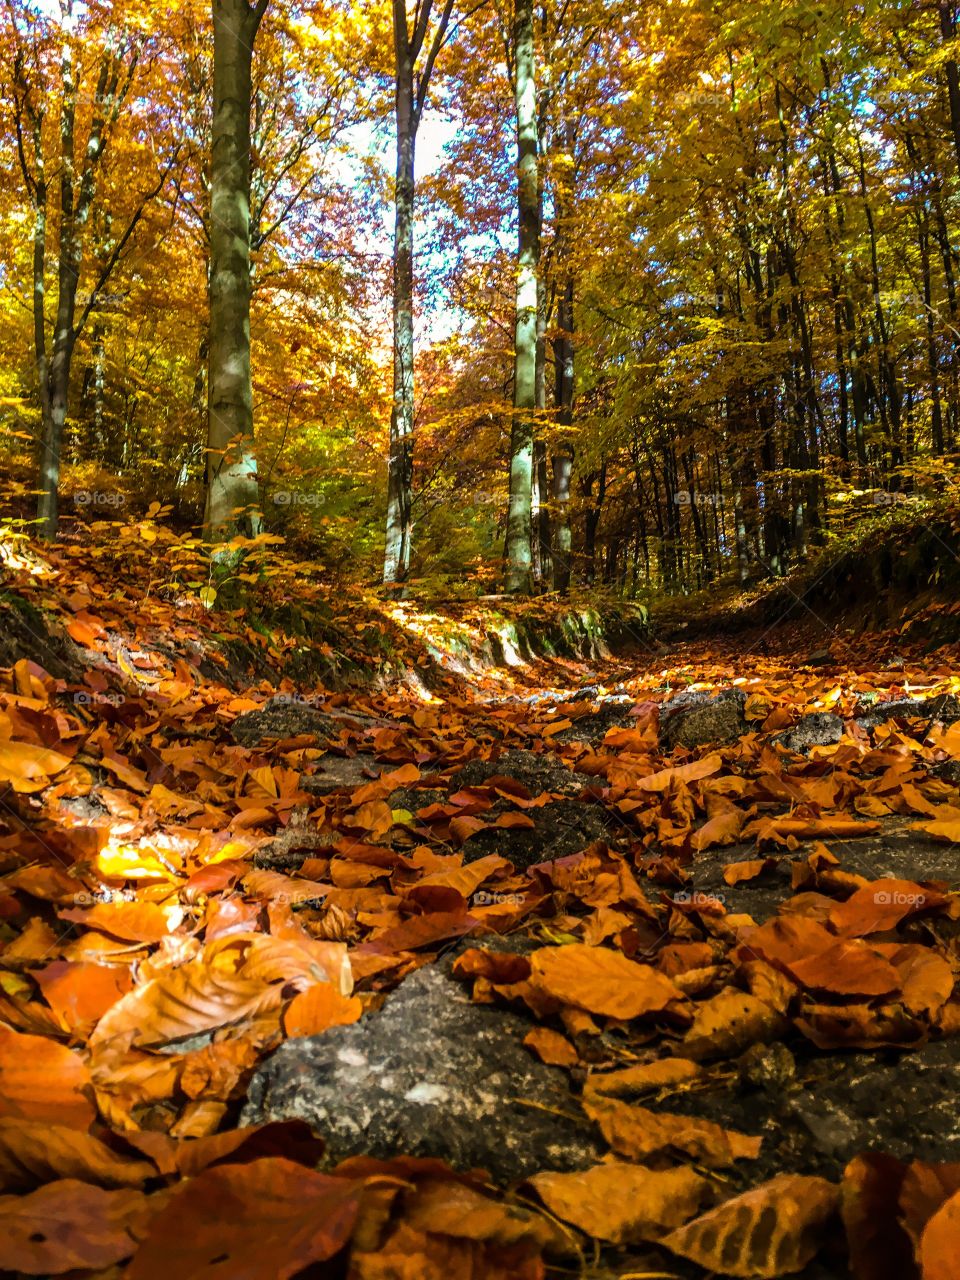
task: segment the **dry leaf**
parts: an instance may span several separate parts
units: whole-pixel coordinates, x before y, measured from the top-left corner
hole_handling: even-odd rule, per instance
[[[635,1165],[611,1162],[577,1173],[541,1173],[528,1180],[553,1214],[592,1236],[617,1244],[627,1244],[645,1240],[656,1240],[685,1222],[696,1213],[709,1189],[709,1183],[690,1168],[682,1167],[658,1172]]]
[[[839,1188],[822,1178],[783,1174],[721,1205],[664,1238],[663,1247],[709,1270],[736,1277],[755,1277],[777,1280],[801,1269],[817,1254],[826,1225],[839,1206]]]

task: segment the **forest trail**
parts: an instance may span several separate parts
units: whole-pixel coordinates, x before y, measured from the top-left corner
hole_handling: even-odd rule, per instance
[[[910,1237],[954,1240],[949,1201],[958,1183],[960,1135],[952,1105],[960,1082],[956,843],[960,841],[960,678],[954,649],[923,656],[892,632],[853,638],[777,631],[701,644],[640,639],[632,651],[597,663],[554,659],[485,675],[340,688],[220,684],[203,645],[170,605],[147,610],[139,644],[77,569],[68,588],[44,586],[72,638],[65,675],[24,656],[0,675],[0,928],[0,1164],[7,1228],[0,1268],[20,1275],[229,1277],[245,1256],[251,1277],[321,1273],[355,1277],[730,1276],[909,1277]],[[885,1215],[892,1270],[869,1269],[877,1214]]]

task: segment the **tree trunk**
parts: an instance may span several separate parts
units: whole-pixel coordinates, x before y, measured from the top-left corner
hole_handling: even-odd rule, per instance
[[[516,300],[514,403],[510,447],[509,500],[505,554],[506,591],[529,595],[532,585],[532,525],[531,516],[534,424],[536,400],[537,292],[540,240],[538,209],[538,134],[536,105],[533,0],[517,0],[514,37],[515,59],[515,96],[518,151],[518,187],[519,243]]]
[[[384,578],[384,584],[404,583],[408,575],[410,562],[414,416],[413,237],[416,126],[414,116],[414,71],[409,51],[397,35],[396,100],[397,150],[396,159],[395,226],[393,256],[394,278],[393,303],[393,404],[391,412]]]
[[[207,542],[220,542],[238,533],[253,537],[260,531],[259,490],[254,449],[250,335],[251,270],[250,253],[250,124],[253,44],[268,0],[261,0],[254,9],[244,0],[214,0],[214,89],[211,178],[211,226],[209,371],[208,476],[204,528]]]

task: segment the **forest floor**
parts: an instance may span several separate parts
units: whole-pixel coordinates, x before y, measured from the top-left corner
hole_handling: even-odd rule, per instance
[[[960,874],[960,663],[956,646],[925,653],[893,632],[833,631],[816,622],[693,643],[635,635],[631,652],[595,661],[558,659],[462,676],[426,668],[407,617],[408,668],[419,676],[334,687],[280,676],[297,641],[247,634],[254,675],[230,643],[248,623],[147,592],[143,581],[78,548],[7,565],[0,684],[0,1274],[269,1280],[306,1275],[382,1280],[732,1276],[943,1280],[960,1275]],[[334,619],[340,636],[371,626],[360,607]]]

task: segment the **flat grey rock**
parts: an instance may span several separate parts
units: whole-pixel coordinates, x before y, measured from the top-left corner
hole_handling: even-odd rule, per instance
[[[938,721],[944,724],[952,724],[960,719],[960,700],[948,693],[929,698],[905,698],[857,706],[855,714],[856,723],[864,729],[871,730],[891,719]]]
[[[744,719],[745,695],[740,689],[727,689],[715,694],[704,691],[687,691],[671,698],[660,707],[660,741],[663,746],[671,750],[678,745],[690,748],[732,742],[747,732],[749,727]]]
[[[534,821],[534,827],[498,828],[491,826],[472,835],[463,843],[462,850],[464,863],[468,864],[495,853],[507,858],[517,870],[525,870],[534,865],[580,852],[596,841],[620,834],[608,812],[599,806],[571,800],[557,800],[538,808],[526,810],[526,815]]]
[[[471,1003],[468,991],[434,964],[412,973],[386,1000],[382,1009],[349,1026],[334,1028],[321,1036],[288,1040],[253,1075],[241,1121],[245,1125],[281,1119],[304,1119],[326,1140],[325,1164],[331,1165],[357,1153],[386,1158],[400,1154],[444,1159],[457,1169],[484,1168],[501,1185],[511,1184],[543,1169],[571,1171],[595,1164],[603,1148],[569,1089],[565,1072],[540,1063],[521,1043],[532,1024],[513,1012]]]
[[[532,798],[546,791],[569,795],[576,794],[595,781],[591,777],[573,772],[554,756],[526,750],[510,750],[501,753],[496,760],[471,760],[452,775],[448,784],[450,792],[469,787],[482,787],[488,785],[491,779],[498,776],[511,778],[525,788]]]
[[[317,764],[315,772],[301,775],[300,786],[303,791],[315,795],[325,795],[341,789],[355,789],[372,781],[371,774],[378,775],[384,767],[375,763],[369,755],[348,757],[325,755]]]
[[[318,739],[337,738],[344,725],[343,720],[322,711],[311,703],[280,695],[269,700],[261,708],[240,714],[233,723],[230,731],[234,741],[243,746],[254,746],[270,740],[291,738],[306,734]]]
[[[775,736],[773,742],[801,755],[814,746],[837,744],[843,735],[844,727],[843,720],[835,714],[824,712],[816,712],[802,717],[797,724]]]

